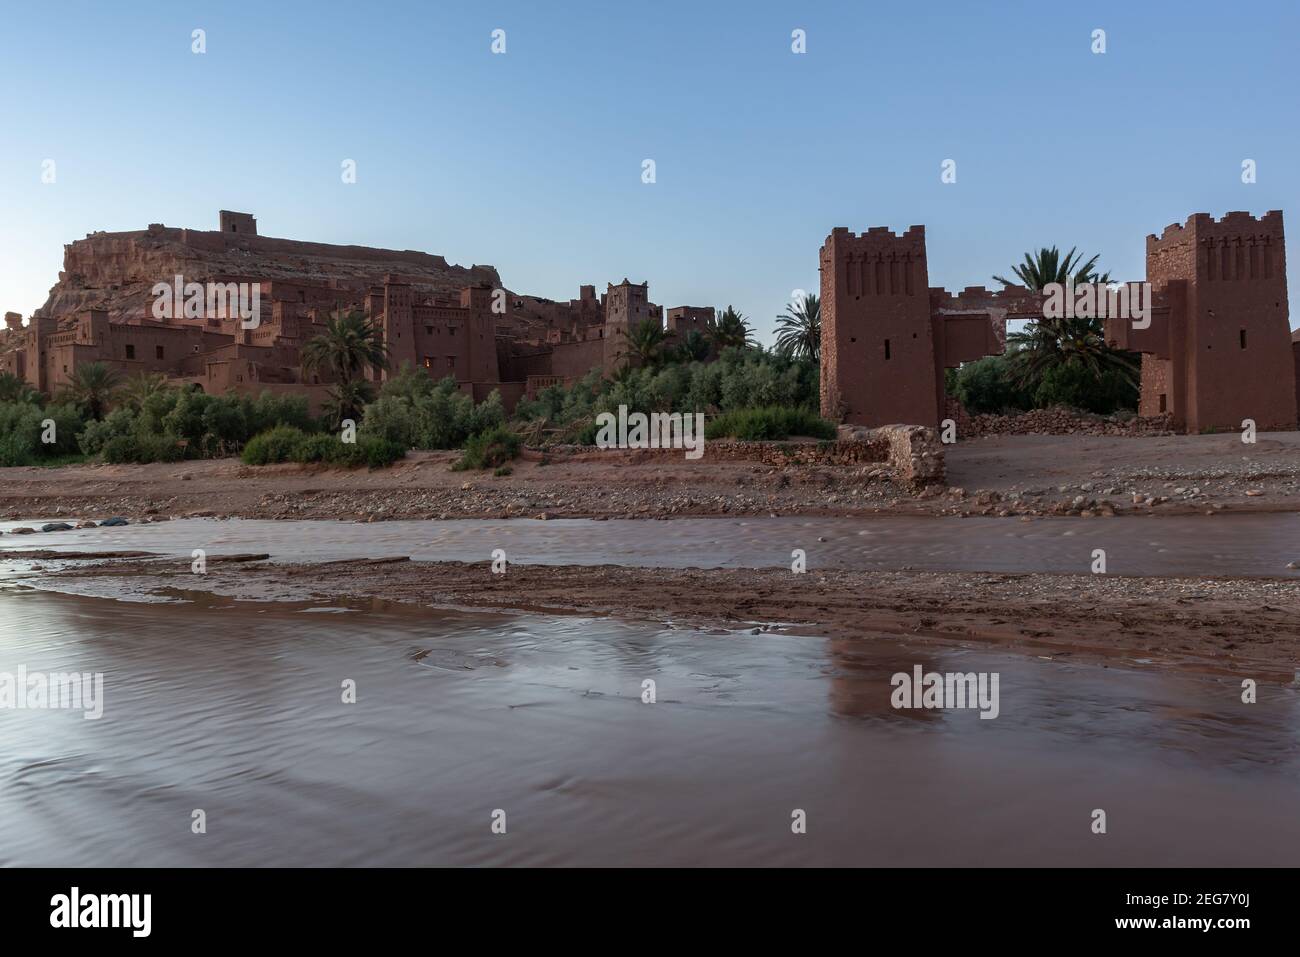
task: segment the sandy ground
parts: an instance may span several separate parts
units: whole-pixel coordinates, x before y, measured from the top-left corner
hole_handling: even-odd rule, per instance
[[[499,517],[653,517],[731,514],[1118,514],[1153,510],[1178,513],[1231,509],[1300,510],[1300,432],[1262,434],[1255,445],[1244,445],[1237,434],[1152,437],[996,436],[956,444],[947,454],[950,490],[916,494],[896,487],[878,467],[771,467],[755,463],[691,461],[639,463],[623,453],[610,452],[608,460],[543,464],[535,460],[517,461],[510,476],[452,472],[455,453],[414,453],[390,469],[352,471],[290,465],[250,468],[233,459],[133,466],[89,465],[54,469],[0,468],[0,514],[16,519],[87,515],[141,517],[147,515],[354,519]]]
[[[402,557],[305,565],[273,564],[245,556],[209,556],[206,574],[194,575],[186,561],[124,557],[100,563],[47,568],[49,577],[67,579],[134,579],[133,585],[173,592],[211,591],[228,596],[334,601],[344,598],[407,602],[448,607],[470,607],[609,615],[761,631],[791,626],[808,633],[868,640],[883,636],[1001,648],[1042,657],[1237,675],[1275,684],[1292,684],[1300,651],[1300,583],[1265,579],[1166,579],[1026,574],[834,571],[798,574],[783,570],[640,569],[615,566],[511,566],[502,574],[493,574],[488,563],[412,562]],[[30,552],[33,559],[56,557]]]

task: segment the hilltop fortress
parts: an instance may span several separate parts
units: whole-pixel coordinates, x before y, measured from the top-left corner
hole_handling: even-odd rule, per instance
[[[306,242],[260,236],[253,215],[221,210],[218,230],[208,231],[152,225],[143,231],[98,232],[65,246],[64,267],[45,304],[24,324],[21,314],[8,312],[0,336],[0,372],[8,372],[51,395],[67,385],[80,365],[102,361],[123,373],[156,372],[208,392],[304,392],[317,407],[330,385],[327,374],[306,374],[300,360],[301,345],[321,332],[332,313],[360,310],[376,325],[390,353],[390,375],[407,363],[438,379],[451,375],[478,402],[498,388],[507,407],[550,384],[571,382],[596,368],[607,374],[623,364],[627,330],[642,320],[665,321],[664,310],[649,300],[648,283],[621,281],[597,298],[594,285],[581,285],[578,298],[563,302],[511,292],[491,265],[457,266],[428,253]],[[261,304],[257,321],[249,324],[227,310],[205,308],[200,316],[156,318],[154,289],[158,283],[172,284],[178,275],[188,284],[253,284]],[[713,318],[713,308],[682,306],[667,310],[669,343],[691,329],[704,329]]]

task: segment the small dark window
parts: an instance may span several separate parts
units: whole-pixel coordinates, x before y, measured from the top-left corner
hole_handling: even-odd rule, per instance
[[[425,331],[426,335],[434,335],[434,330],[433,326],[425,325]]]
[[[164,359],[164,347],[160,345],[155,348],[156,355],[156,359],[160,360]]]
[[[1166,394],[1159,394],[1159,412],[1164,414],[1167,410],[1167,398]]]
[[[850,341],[852,342],[850,343],[856,343],[856,337],[851,337]]]
[[[884,339],[884,351],[886,360],[890,360],[891,356],[891,348],[889,339]]]
[[[135,357],[135,347],[131,344],[127,344],[125,347],[125,358],[132,361]]]
[[[447,356],[448,364],[448,368],[455,368],[455,356]]]
[[[1246,346],[1246,331],[1244,328],[1240,330],[1239,337],[1240,348],[1245,350]]]

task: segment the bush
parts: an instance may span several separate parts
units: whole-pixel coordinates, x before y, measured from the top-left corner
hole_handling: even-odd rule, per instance
[[[830,439],[836,438],[836,426],[806,408],[767,407],[743,409],[725,413],[710,420],[705,428],[706,439],[729,437],[751,441],[784,439],[791,435]]]
[[[152,462],[173,462],[181,460],[184,456],[184,450],[175,437],[167,433],[151,434],[133,433],[111,437],[104,445],[102,449],[104,460],[112,464],[144,464]]]
[[[290,426],[278,426],[250,439],[245,446],[241,457],[243,462],[250,465],[264,465],[292,461],[299,447],[307,437],[300,429]]]
[[[38,465],[59,458],[65,458],[79,451],[77,435],[83,428],[84,420],[76,407],[68,404],[53,404],[43,407],[28,401],[0,402],[0,466]],[[51,442],[42,441],[50,434],[55,439]],[[52,433],[47,426],[47,422],[52,422]]]
[[[400,444],[404,448],[431,450],[458,448],[473,434],[488,430],[505,422],[505,415],[500,395],[495,390],[476,407],[471,396],[461,390],[453,376],[433,383],[421,373],[412,373],[405,369],[381,388],[380,396],[365,408],[361,428],[363,434]]]
[[[111,440],[126,438],[136,434],[138,425],[138,417],[132,409],[123,407],[114,410],[104,419],[87,423],[79,438],[80,450],[89,455],[96,455],[104,451],[105,447]]]
[[[504,427],[500,426],[488,431],[472,436],[466,443],[462,458],[453,465],[453,470],[480,470],[499,467],[518,457],[520,446],[520,438]]]
[[[1105,369],[1099,377],[1079,363],[1068,363],[1045,371],[1034,394],[1034,405],[1042,408],[1061,405],[1099,414],[1109,414],[1124,408],[1136,408],[1139,390],[1117,369]]]
[[[336,436],[324,434],[303,434],[297,441],[290,455],[291,461],[303,464],[331,461],[332,456],[336,455],[335,447],[344,444]]]
[[[533,400],[522,399],[515,408],[514,419],[522,426],[541,421],[554,428],[576,427],[574,432],[557,435],[557,440],[590,443],[595,437],[594,415],[600,412],[616,412],[620,404],[639,411],[692,413],[741,410],[758,406],[815,407],[819,400],[819,367],[814,363],[751,349],[731,348],[723,351],[716,362],[682,362],[620,371],[613,379],[604,380],[596,369],[569,389],[556,386],[544,390]]]
[[[1011,411],[1024,411],[1034,404],[1027,392],[1017,385],[1014,363],[1010,356],[1004,354],[986,357],[962,365],[955,375],[952,393],[971,414],[1001,414]]]
[[[356,445],[363,451],[366,464],[371,468],[380,468],[389,466],[394,462],[405,457],[407,448],[402,444],[378,438],[362,436]]]
[[[248,465],[263,465],[286,462],[294,462],[302,464],[321,463],[351,468],[367,465],[372,468],[384,467],[405,456],[406,448],[399,443],[372,436],[361,436],[356,443],[345,443],[335,436],[322,434],[309,434],[290,426],[278,426],[251,439],[244,448],[242,459]]]

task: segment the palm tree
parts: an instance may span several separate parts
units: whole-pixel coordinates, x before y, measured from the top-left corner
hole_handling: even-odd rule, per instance
[[[821,340],[820,297],[814,293],[805,293],[801,298],[786,306],[785,311],[777,317],[778,328],[777,351],[785,355],[819,361]]]
[[[1057,247],[1048,248],[1040,248],[1034,256],[1027,252],[1023,263],[1013,267],[1013,272],[1020,280],[1019,285],[1023,285],[1033,292],[1042,292],[1046,285],[1053,283],[1065,284],[1070,280],[1076,285],[1088,283],[1107,283],[1111,280],[1109,272],[1098,275],[1095,268],[1099,256],[1095,255],[1080,266],[1081,254],[1076,253],[1076,247],[1072,247],[1063,260]],[[1005,286],[1018,285],[1007,279],[995,274],[994,279]]]
[[[336,315],[329,320],[323,333],[311,339],[302,346],[300,356],[304,372],[325,371],[332,374],[338,383],[349,383],[368,366],[377,370],[386,368],[388,360],[387,348],[380,340],[377,328],[359,311],[352,311],[345,315]]]
[[[327,400],[323,405],[322,410],[335,428],[340,427],[344,419],[360,420],[365,406],[375,400],[375,393],[372,383],[365,379],[341,381],[327,391]]]
[[[652,366],[658,363],[662,355],[662,347],[665,337],[665,332],[661,323],[653,319],[647,319],[629,328],[626,335],[626,345],[620,354],[621,357],[633,360],[640,366]]]
[[[121,382],[121,376],[119,372],[102,362],[92,362],[76,367],[66,393],[91,419],[100,420],[110,404]]]
[[[1127,353],[1110,348],[1105,340],[1103,320],[1096,318],[1043,318],[1027,323],[1024,329],[1007,335],[1009,352],[1016,367],[1018,385],[1033,391],[1048,370],[1069,364],[1080,364],[1097,379],[1109,368],[1118,369],[1130,383],[1137,383],[1138,366]],[[1033,292],[1042,292],[1048,284],[1107,284],[1110,280],[1110,273],[1097,273],[1098,254],[1084,262],[1074,246],[1063,258],[1056,246],[1039,249],[1036,254],[1026,253],[1023,263],[1012,268],[1021,284]],[[995,274],[994,279],[1006,286],[1017,284]]]
[[[13,374],[5,372],[0,374],[0,402],[38,403],[41,396],[24,381]]]
[[[696,329],[690,329],[683,337],[677,348],[678,357],[684,362],[704,361],[708,358],[711,348],[708,340],[703,333]]]
[[[165,374],[142,372],[127,379],[118,396],[122,404],[137,411],[141,410],[146,400],[152,396],[166,392],[170,389]]]
[[[743,347],[753,344],[754,340],[746,319],[729,304],[725,311],[709,326],[709,335],[719,351],[729,347]]]
[[[1128,353],[1110,348],[1105,339],[1103,322],[1100,318],[1037,319],[1026,324],[1025,329],[1006,335],[1012,361],[1016,365],[1018,385],[1033,390],[1048,370],[1069,364],[1080,364],[1097,379],[1109,368],[1118,369],[1129,383],[1137,384],[1140,369]]]

